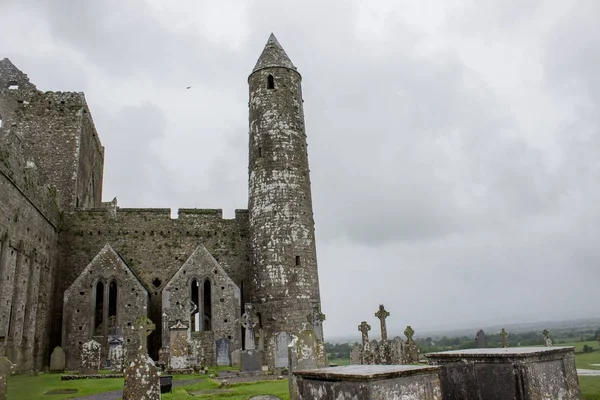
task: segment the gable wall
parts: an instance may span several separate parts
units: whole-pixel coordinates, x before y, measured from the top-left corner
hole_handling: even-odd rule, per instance
[[[59,316],[62,312],[62,294],[106,243],[110,244],[125,260],[127,264],[137,275],[150,291],[149,317],[158,327],[150,336],[149,350],[151,356],[157,359],[161,343],[162,290],[200,243],[204,245],[238,286],[245,280],[249,261],[247,246],[247,213],[244,209],[236,211],[236,219],[222,219],[222,210],[179,209],[179,219],[171,219],[169,209],[123,209],[107,206],[103,208],[88,210],[79,210],[68,215],[60,240],[61,252],[60,256],[61,270],[57,298],[61,300],[56,311]],[[60,336],[60,330],[54,334]]]
[[[148,302],[148,294],[146,290],[118,256],[107,246],[99,253],[65,293],[64,302],[62,346],[66,354],[67,368],[73,370],[79,368],[81,359],[81,346],[93,338],[101,344],[106,355],[108,347],[108,337],[94,331],[95,300],[97,282],[102,281],[105,286],[104,302],[108,302],[108,285],[113,278],[118,283],[117,296],[117,321],[118,333],[123,336],[128,351],[135,350],[139,345],[139,339],[133,328],[137,319],[147,314]],[[108,322],[105,314],[103,325]]]
[[[239,288],[208,252],[200,247],[175,275],[165,288],[162,295],[163,301],[162,305],[163,315],[167,318],[163,327],[163,331],[167,331],[168,327],[173,325],[178,319],[188,326],[188,330],[191,331],[190,322],[191,307],[190,286],[194,278],[202,285],[207,277],[211,283],[212,325],[211,330],[214,335],[214,339],[227,338],[230,342],[231,349],[241,348],[240,326],[239,322],[241,301]],[[169,337],[163,334],[163,347],[168,347]]]

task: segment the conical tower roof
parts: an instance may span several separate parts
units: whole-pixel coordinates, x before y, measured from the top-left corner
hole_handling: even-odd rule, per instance
[[[252,72],[253,73],[261,69],[271,67],[282,67],[297,70],[272,32],[263,51],[256,64]]]

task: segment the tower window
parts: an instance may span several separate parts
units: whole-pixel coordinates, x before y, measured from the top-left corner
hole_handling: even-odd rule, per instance
[[[261,158],[262,156],[262,149],[260,146],[258,149],[258,158]]]
[[[295,256],[295,265],[298,266],[300,265],[300,256]]]
[[[269,74],[267,78],[267,89],[274,89],[275,87],[274,81],[274,77],[273,76]]]
[[[7,88],[11,90],[15,90],[19,89],[19,86],[17,82],[15,81],[11,81],[9,82],[8,83]]]
[[[0,115],[0,116],[0,127],[1,129],[3,124],[2,115]]]

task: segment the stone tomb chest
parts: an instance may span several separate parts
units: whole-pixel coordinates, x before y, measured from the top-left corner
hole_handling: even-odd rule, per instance
[[[518,400],[536,400],[555,399],[568,400],[581,398],[575,364],[573,347],[524,347],[520,348],[496,348],[461,350],[426,354],[430,365],[441,366],[440,377],[445,400],[497,400],[513,399]]]
[[[323,400],[327,399],[346,400],[356,399],[387,400],[413,399],[418,400],[442,400],[438,367],[424,366],[392,365],[350,365],[327,368],[294,371],[297,381],[297,394],[292,394],[291,399],[304,400]]]

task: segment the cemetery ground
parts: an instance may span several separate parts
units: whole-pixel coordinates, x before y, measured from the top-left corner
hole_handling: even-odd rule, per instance
[[[14,375],[9,378],[8,385],[7,399],[48,400],[58,400],[79,398],[90,395],[123,389],[123,378],[93,379],[63,381],[59,380],[62,374],[56,373],[41,373],[36,377],[29,375]],[[205,375],[173,375],[174,382],[192,380],[196,381],[173,388],[171,393],[162,394],[161,398],[165,400],[175,400],[199,398],[204,399],[216,399],[225,398],[229,400],[245,400],[253,396],[271,394],[279,397],[284,400],[289,400],[288,379],[257,382],[232,383],[228,393],[197,396],[193,396],[188,392],[193,392],[212,389],[219,390],[220,381],[218,375],[214,380],[208,377],[212,371]],[[76,389],[78,393],[64,394],[44,394],[52,390],[60,391],[65,389]]]

